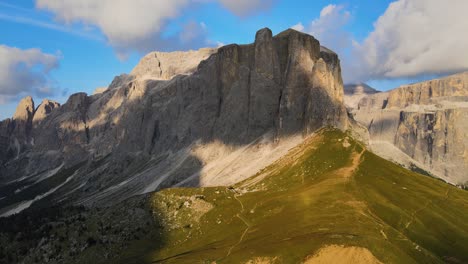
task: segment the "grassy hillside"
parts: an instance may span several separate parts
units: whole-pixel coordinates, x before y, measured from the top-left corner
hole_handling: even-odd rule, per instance
[[[152,242],[147,240],[137,242],[120,257],[122,263],[301,263],[315,263],[328,254],[339,257],[356,257],[366,263],[463,263],[468,261],[468,192],[453,187],[435,179],[408,171],[369,152],[345,133],[334,130],[326,130],[310,138],[283,158],[253,177],[232,187],[181,189],[168,189],[151,195],[150,206],[155,218],[161,221],[160,239]],[[148,244],[154,243],[153,250],[141,251],[142,246],[148,250]]]
[[[430,177],[406,170],[371,153],[347,134],[336,130],[322,130],[291,151],[281,159],[249,179],[230,187],[196,188],[176,188],[132,198],[109,208],[65,208],[26,210],[18,215],[0,219],[0,263],[221,263],[462,263],[468,263],[468,193]]]

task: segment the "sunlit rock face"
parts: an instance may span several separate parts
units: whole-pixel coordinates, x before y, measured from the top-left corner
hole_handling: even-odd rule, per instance
[[[297,138],[312,133],[325,125],[344,129],[348,128],[348,117],[344,105],[340,63],[337,54],[323,47],[314,37],[292,30],[287,30],[275,36],[267,28],[257,32],[254,43],[247,45],[234,44],[215,49],[171,53],[153,52],[144,57],[131,73],[117,76],[108,88],[91,96],[81,93],[73,94],[63,106],[43,102],[36,113],[20,115],[31,122],[32,130],[24,135],[25,147],[12,154],[3,154],[1,162],[0,181],[4,182],[40,174],[58,168],[78,168],[72,169],[67,183],[53,194],[56,200],[67,200],[84,204],[116,202],[132,195],[178,184],[197,185],[230,184],[252,175],[300,142]],[[10,127],[8,120],[1,123],[3,144],[10,145],[20,136],[2,127]],[[250,159],[241,158],[240,148],[249,153]],[[275,150],[269,155],[266,150]]]
[[[468,71],[448,77],[400,87],[389,92],[376,94],[365,97],[359,102],[358,110],[354,113],[355,119],[367,126],[370,134],[371,140],[375,142],[387,142],[393,145],[420,164],[428,171],[454,184],[466,184],[468,180],[468,133]],[[382,145],[376,144],[377,148]],[[384,150],[375,149],[379,152]]]

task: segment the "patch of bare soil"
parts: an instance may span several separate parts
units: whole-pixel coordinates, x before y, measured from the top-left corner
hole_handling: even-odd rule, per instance
[[[280,263],[279,260],[279,258],[277,257],[271,258],[273,257],[258,257],[256,258],[255,258],[246,262],[245,264],[271,264]]]
[[[304,264],[326,264],[330,263],[339,264],[382,264],[368,249],[360,247],[347,247],[339,245],[330,245],[321,248],[317,253],[312,256],[307,258],[304,262]]]
[[[197,221],[205,214],[213,208],[214,206],[210,203],[199,198],[195,196],[193,196],[188,199],[188,202],[186,202],[187,206],[191,209],[193,213],[192,214],[193,218]]]
[[[344,167],[339,169],[334,172],[339,175],[340,175],[344,178],[348,179],[352,177],[354,173],[360,164],[361,162],[361,158],[364,152],[364,149],[363,151],[359,153],[355,152],[352,154],[351,161],[352,161],[350,166]]]

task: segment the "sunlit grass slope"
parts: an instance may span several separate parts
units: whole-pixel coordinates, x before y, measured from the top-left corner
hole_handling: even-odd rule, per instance
[[[468,192],[456,188],[435,179],[406,170],[371,153],[347,134],[336,130],[324,130],[308,138],[303,144],[290,151],[288,155],[265,169],[253,177],[232,187],[166,189],[151,196],[151,205],[156,218],[161,220],[163,243],[155,241],[154,249],[143,253],[139,250],[125,252],[124,262],[173,263],[305,263],[322,248],[332,245],[363,248],[370,251],[377,261],[384,263],[462,263],[468,261]],[[141,245],[135,244],[137,250]]]

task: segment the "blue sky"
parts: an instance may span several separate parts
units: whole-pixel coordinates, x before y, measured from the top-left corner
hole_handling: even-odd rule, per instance
[[[107,86],[115,75],[129,72],[146,52],[153,50],[189,49],[222,44],[252,42],[257,30],[264,27],[270,27],[274,34],[291,27],[313,34],[325,45],[337,51],[341,58],[345,81],[364,81],[381,90],[386,90],[405,83],[418,81],[466,69],[466,55],[462,54],[461,62],[438,59],[439,67],[429,67],[433,56],[442,56],[438,48],[432,51],[431,42],[407,30],[416,29],[443,30],[442,22],[434,25],[424,22],[437,19],[432,13],[438,11],[437,0],[401,0],[397,1],[383,0],[295,1],[287,0],[174,0],[172,4],[161,0],[116,1],[104,0],[97,1],[87,0],[19,0],[14,1],[0,0],[0,54],[6,54],[0,57],[0,84],[0,119],[12,116],[19,99],[31,93],[38,105],[43,98],[51,98],[62,103],[73,93],[82,91],[91,94],[95,88]],[[446,16],[442,14],[440,19],[458,22],[467,20],[452,13]],[[449,12],[465,7],[467,0],[453,0],[454,6]],[[453,40],[436,45],[457,50]],[[408,43],[419,43],[414,47],[407,49]],[[456,40],[466,47],[466,40]],[[428,46],[435,55],[427,54]],[[400,21],[406,24],[392,24]]]

